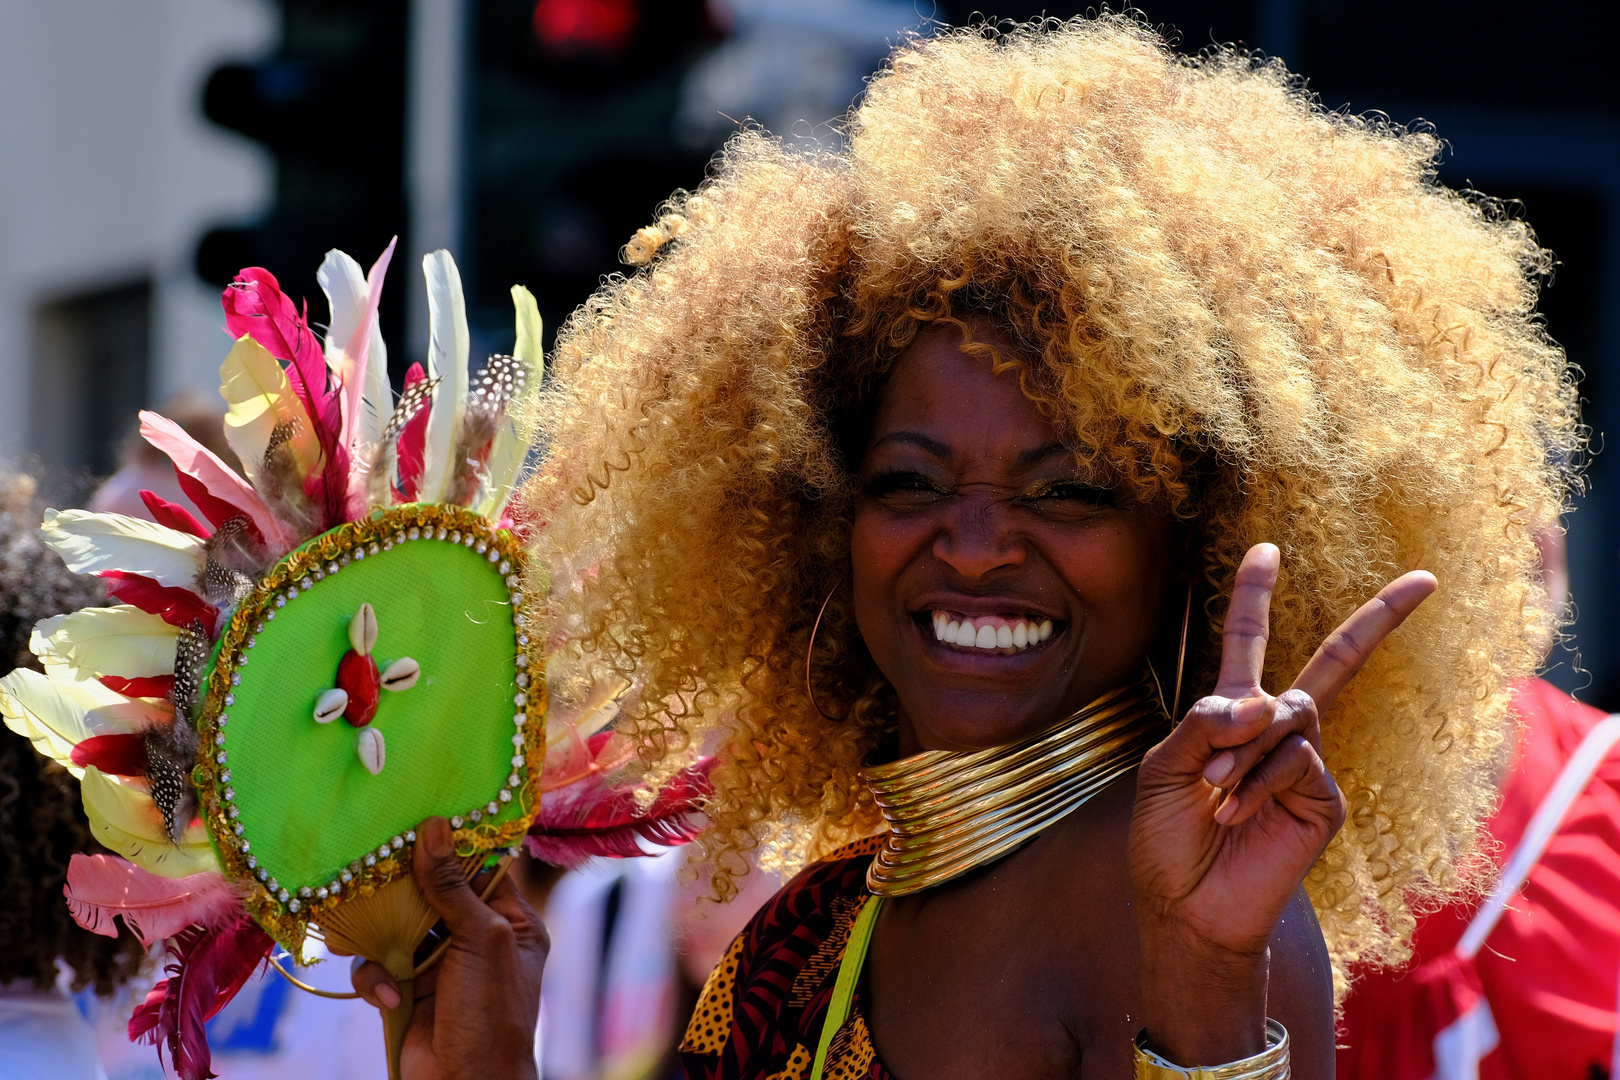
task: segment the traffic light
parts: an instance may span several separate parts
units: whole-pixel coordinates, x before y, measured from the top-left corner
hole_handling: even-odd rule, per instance
[[[242,266],[263,266],[283,279],[293,296],[314,291],[313,273],[327,250],[337,246],[368,264],[407,223],[404,177],[406,37],[409,6],[400,0],[280,0],[282,34],[278,52],[258,61],[226,64],[210,74],[203,92],[202,109],[209,120],[266,144],[275,161],[274,201],[261,219],[216,227],[203,237],[196,251],[196,270],[203,279],[224,286]],[[385,340],[401,342],[405,304],[384,304],[381,315]]]
[[[509,286],[520,282],[534,290],[550,333],[597,286],[602,276],[623,269],[616,253],[673,190],[701,182],[711,149],[680,145],[672,129],[682,81],[691,63],[720,37],[700,0],[468,0],[467,117],[461,264],[473,337],[494,351],[511,332]]]

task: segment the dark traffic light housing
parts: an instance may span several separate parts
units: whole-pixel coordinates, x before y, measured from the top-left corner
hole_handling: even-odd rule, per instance
[[[264,144],[274,157],[274,200],[260,219],[218,226],[204,235],[196,251],[196,270],[203,279],[223,287],[242,266],[262,266],[286,280],[292,296],[311,291],[313,273],[328,249],[341,248],[367,264],[407,225],[404,171],[408,5],[400,0],[280,0],[282,33],[277,53],[257,61],[225,64],[211,73],[202,93],[202,110],[211,121]],[[383,305],[383,330],[387,340],[401,340],[404,304]]]

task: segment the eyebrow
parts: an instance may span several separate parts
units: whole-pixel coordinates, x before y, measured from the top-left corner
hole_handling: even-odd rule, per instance
[[[948,445],[923,433],[908,431],[897,431],[886,434],[873,442],[871,450],[890,444],[907,444],[916,446],[932,456],[942,461],[950,461],[954,454]]]
[[[922,433],[910,431],[899,431],[886,434],[872,443],[872,450],[890,444],[907,444],[916,446],[941,461],[950,461],[954,455],[949,445]],[[1053,442],[1021,452],[1014,459],[1017,468],[1028,468],[1056,455],[1067,455],[1071,453],[1070,449],[1061,443]]]
[[[1043,461],[1050,457],[1058,455],[1071,455],[1072,451],[1065,445],[1054,442],[1022,452],[1015,459],[1015,464],[1021,468],[1027,468]]]

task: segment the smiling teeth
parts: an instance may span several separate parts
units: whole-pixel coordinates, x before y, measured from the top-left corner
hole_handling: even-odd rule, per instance
[[[934,612],[933,622],[937,640],[962,647],[986,650],[1021,650],[1045,640],[1051,636],[1053,629],[1052,621],[1009,620],[1001,617],[989,617],[976,620],[957,619],[945,612]]]

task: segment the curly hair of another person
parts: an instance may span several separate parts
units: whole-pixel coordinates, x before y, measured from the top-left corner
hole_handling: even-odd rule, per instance
[[[1226,596],[1246,548],[1268,540],[1283,550],[1267,656],[1267,688],[1286,687],[1328,632],[1389,579],[1414,567],[1433,571],[1441,588],[1375,656],[1323,719],[1323,754],[1348,799],[1348,821],[1306,880],[1343,987],[1348,964],[1402,959],[1418,907],[1463,886],[1513,731],[1508,683],[1535,670],[1549,625],[1531,530],[1561,513],[1570,482],[1551,461],[1581,452],[1571,369],[1534,312],[1551,257],[1498,203],[1438,185],[1436,136],[1321,109],[1280,64],[1226,49],[1182,58],[1136,20],[1107,14],[1065,23],[947,33],[899,48],[851,118],[847,152],[794,151],[758,131],[734,137],[707,184],[672,199],[630,252],[643,269],[608,283],[564,327],[538,416],[546,457],[525,491],[549,588],[552,643],[638,681],[643,691],[620,723],[639,737],[651,782],[701,743],[720,746],[707,841],[722,896],[752,847],[809,855],[882,824],[857,771],[892,734],[897,704],[854,627],[847,578],[854,470],[875,399],[896,356],[928,324],[951,323],[1020,383],[1090,464],[1132,498],[1167,507],[1195,531],[1205,622],[1188,647],[1192,689],[1213,685]],[[814,614],[831,592],[812,664],[823,718],[806,695],[805,658]]]
[[[0,726],[0,985],[23,982],[43,991],[57,984],[60,962],[69,970],[74,991],[88,987],[106,997],[139,972],[146,952],[126,927],[114,939],[84,930],[74,922],[63,894],[69,860],[76,853],[98,853],[106,850],[93,839],[74,778],[59,765],[37,753],[27,739]],[[104,602],[104,594],[95,580],[74,575],[39,537],[40,508],[31,477],[0,471],[0,675],[20,666],[39,667],[26,645],[33,626],[39,619]]]

